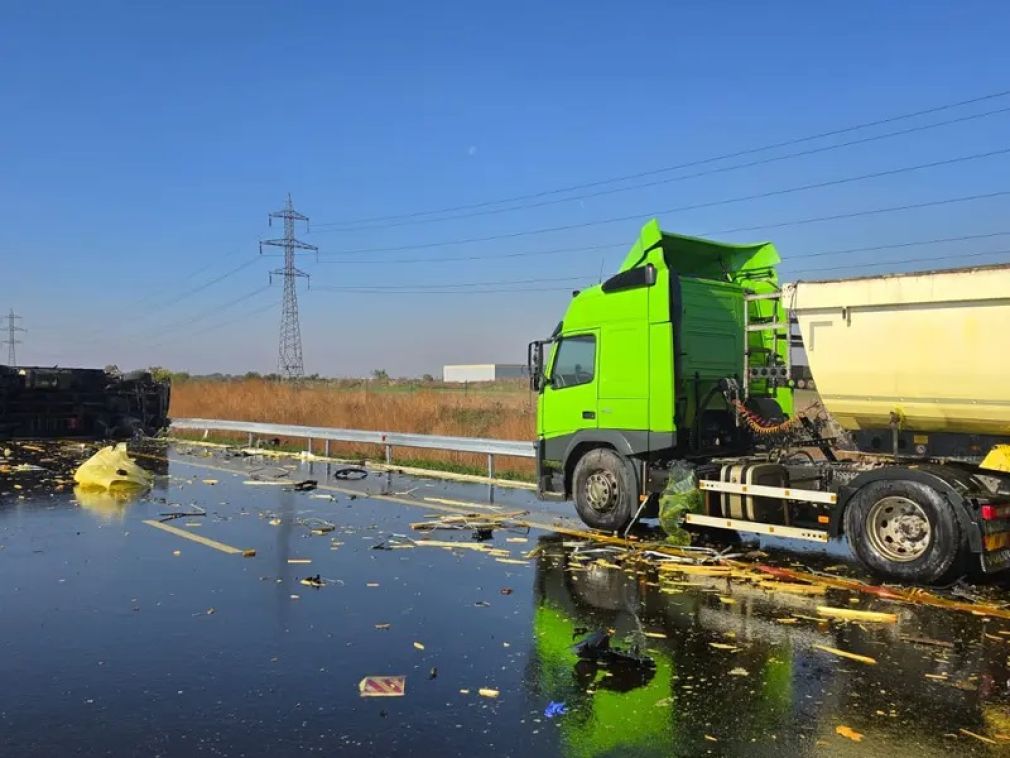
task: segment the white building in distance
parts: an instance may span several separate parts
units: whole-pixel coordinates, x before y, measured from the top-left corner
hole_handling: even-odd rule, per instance
[[[443,382],[450,383],[489,382],[501,379],[526,377],[527,373],[526,366],[521,364],[463,364],[459,365],[443,365]]]

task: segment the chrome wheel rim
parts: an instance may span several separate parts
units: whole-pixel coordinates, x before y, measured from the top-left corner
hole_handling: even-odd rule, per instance
[[[932,534],[930,522],[923,508],[917,503],[909,498],[898,496],[890,496],[880,500],[873,505],[868,514],[866,523],[868,539],[873,548],[889,560],[897,562],[908,562],[920,558],[927,550],[931,542]]]
[[[616,477],[610,472],[605,470],[598,470],[590,474],[585,481],[584,488],[585,500],[591,509],[599,513],[604,513],[614,509],[618,496],[618,485]]]

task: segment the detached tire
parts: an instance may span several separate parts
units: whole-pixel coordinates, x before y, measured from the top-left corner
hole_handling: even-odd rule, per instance
[[[586,453],[577,463],[573,474],[572,487],[576,509],[583,522],[593,528],[608,531],[621,531],[629,525],[636,511],[638,491],[633,470],[626,460],[610,449],[595,449]]]
[[[855,493],[845,512],[844,524],[848,542],[862,563],[874,573],[887,579],[930,584],[952,578],[964,570],[967,554],[967,540],[953,508],[938,491],[922,483],[908,480],[882,480],[867,484]]]

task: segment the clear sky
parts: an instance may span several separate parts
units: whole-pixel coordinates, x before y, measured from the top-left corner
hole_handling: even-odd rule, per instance
[[[258,256],[257,240],[279,235],[265,223],[290,193],[313,227],[298,234],[322,252],[299,260],[313,282],[299,291],[306,371],[334,375],[437,373],[446,362],[522,362],[528,340],[547,335],[562,314],[571,289],[615,270],[642,223],[658,210],[664,229],[737,241],[773,240],[785,259],[783,275],[808,278],[1010,260],[1009,195],[796,225],[773,224],[1010,190],[1009,153],[736,202],[715,202],[1010,149],[1010,111],[1010,95],[791,146],[569,192],[426,216],[408,214],[490,202],[633,175],[1010,90],[1010,5],[1002,2],[542,2],[95,2],[7,2],[0,30],[0,166],[0,313],[14,306],[29,331],[18,355],[20,363],[136,367],[156,364],[197,372],[276,369],[280,286],[266,287],[279,258]],[[747,167],[741,164],[919,127],[918,131]],[[820,256],[812,253],[984,234],[986,238]]]

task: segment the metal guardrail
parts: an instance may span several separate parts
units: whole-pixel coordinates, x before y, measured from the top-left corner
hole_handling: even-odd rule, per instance
[[[383,446],[387,463],[392,463],[392,448],[399,447],[430,449],[481,454],[488,455],[488,477],[494,479],[494,457],[500,455],[514,457],[535,458],[535,445],[531,442],[512,441],[486,438],[459,437],[304,426],[217,419],[172,419],[172,429],[240,432],[249,434],[249,444],[252,445],[256,436],[290,437],[307,439],[308,450],[312,450],[313,440],[324,440],[324,454],[329,456],[329,442],[356,442]]]

